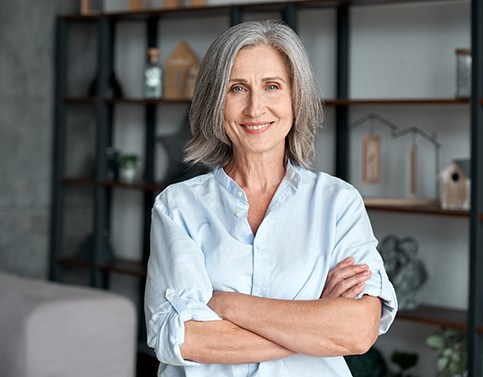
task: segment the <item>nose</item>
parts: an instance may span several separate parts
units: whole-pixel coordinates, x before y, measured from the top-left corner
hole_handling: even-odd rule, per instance
[[[257,118],[259,116],[264,113],[265,106],[265,102],[263,96],[263,94],[258,91],[251,91],[249,97],[248,97],[245,109],[245,114],[253,118]]]

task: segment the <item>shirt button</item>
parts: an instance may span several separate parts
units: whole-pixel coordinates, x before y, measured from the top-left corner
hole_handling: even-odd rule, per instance
[[[169,289],[169,287],[166,291],[165,295],[166,299],[171,300],[175,298],[176,296],[176,291],[173,289]]]
[[[238,190],[237,195],[240,199],[243,195],[244,194],[240,191],[239,192]]]
[[[241,214],[241,212],[237,210],[234,212],[234,216],[237,217],[239,217]]]

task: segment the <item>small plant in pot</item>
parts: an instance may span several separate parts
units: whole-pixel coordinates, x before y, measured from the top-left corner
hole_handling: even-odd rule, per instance
[[[121,181],[131,183],[135,180],[137,169],[138,156],[134,154],[124,154],[119,157],[120,177]]]

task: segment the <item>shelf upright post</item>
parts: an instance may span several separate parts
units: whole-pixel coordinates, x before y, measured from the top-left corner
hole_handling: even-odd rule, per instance
[[[145,182],[154,183],[155,156],[156,134],[156,113],[157,105],[149,102],[145,107],[145,161],[143,177]],[[143,242],[143,261],[147,263],[149,256],[150,233],[151,215],[151,210],[153,203],[153,193],[150,191],[145,191],[144,195]],[[150,17],[147,21],[147,44],[148,48],[157,47],[158,43],[158,19],[155,17]]]
[[[295,6],[293,2],[287,2],[282,9],[281,13],[281,17],[284,23],[285,23],[290,27],[296,32],[298,32],[298,26],[297,11]]]
[[[232,5],[231,4],[229,8],[230,18],[230,26],[233,26],[242,22],[243,21],[243,17],[242,12],[240,6]]]
[[[483,211],[483,111],[481,101],[483,97],[483,17],[483,3],[479,0],[471,0],[471,21],[472,79],[471,110],[471,199],[470,222],[470,263],[468,337],[468,367],[469,377],[479,377],[483,375],[482,358],[483,348],[482,335],[478,330],[483,324],[483,221],[479,218]]]
[[[156,117],[157,105],[153,103],[149,103],[145,105],[145,159],[143,176],[144,182],[154,183],[156,133]],[[142,254],[143,265],[147,267],[150,251],[150,238],[151,216],[151,210],[153,205],[154,193],[148,190],[144,192],[143,219]],[[158,18],[151,17],[146,20],[147,32],[146,36],[148,49],[149,48],[158,46]],[[146,339],[146,330],[144,321],[140,320],[138,323],[138,339],[144,342]],[[139,284],[139,297],[144,298],[145,282],[143,278]],[[144,318],[144,310],[142,305],[138,305],[138,318]]]
[[[99,267],[100,263],[100,258],[106,251],[106,236],[105,236],[108,212],[107,199],[107,191],[103,184],[106,174],[107,165],[106,158],[106,147],[108,146],[109,132],[109,113],[105,100],[107,93],[109,72],[112,65],[112,58],[110,55],[112,39],[112,30],[109,19],[105,16],[99,16],[97,23],[97,66],[98,70],[97,93],[95,109],[96,115],[96,143],[95,148],[96,158],[94,192],[94,250],[92,254],[91,267],[91,285],[95,287],[105,287],[106,283],[102,277]]]
[[[64,188],[60,180],[65,173],[66,131],[66,110],[63,100],[67,93],[67,78],[68,26],[65,17],[58,16],[56,19],[55,32],[56,36],[55,43],[55,110],[54,114],[53,151],[52,195],[51,235],[51,246],[49,266],[49,279],[56,281],[60,280],[60,271],[58,259],[61,254],[63,245],[64,221]]]
[[[109,34],[111,39],[109,43],[108,52],[107,50],[110,64],[107,68],[107,77],[114,79],[115,75],[114,65],[115,53],[116,20],[111,20],[109,23]],[[106,124],[107,130],[107,136],[106,147],[112,147],[113,143],[114,111],[114,104],[110,102],[111,103],[106,104],[107,108],[107,120]],[[107,215],[105,217],[105,228],[109,235],[110,234],[111,226],[111,219],[112,189],[107,187],[106,211]],[[106,280],[109,280],[107,273],[106,275]],[[108,88],[110,86],[108,78]]]
[[[348,5],[342,5],[337,7],[337,37],[336,54],[337,58],[336,71],[336,93],[337,99],[347,99],[349,94],[349,65],[350,43],[350,17]],[[344,105],[336,105],[335,109],[336,123],[336,136],[335,159],[336,163],[335,170],[335,175],[340,178],[346,180],[348,179],[349,149],[349,136],[348,113],[348,107]]]

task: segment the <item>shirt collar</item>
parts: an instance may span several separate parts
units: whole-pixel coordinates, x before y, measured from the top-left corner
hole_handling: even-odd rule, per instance
[[[245,193],[241,187],[230,177],[229,177],[221,166],[214,167],[213,173],[216,179],[219,183],[222,186],[235,196],[247,202],[247,199]],[[288,183],[292,186],[296,191],[299,185],[301,176],[300,171],[301,167],[293,164],[289,158],[286,165],[286,173],[281,183],[281,186]]]

